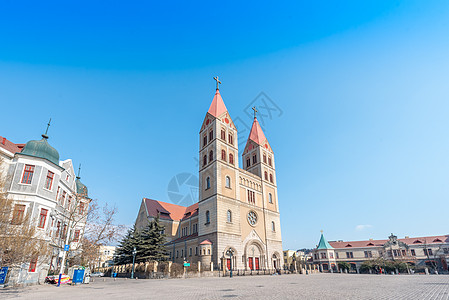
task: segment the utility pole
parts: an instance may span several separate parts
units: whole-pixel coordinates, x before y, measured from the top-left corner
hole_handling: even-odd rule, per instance
[[[58,284],[57,286],[59,287],[61,283],[61,280],[64,269],[64,265],[66,257],[66,255],[69,250],[70,249],[66,249],[66,245],[70,247],[69,243],[70,235],[70,218],[67,225],[67,230],[65,244],[64,244],[62,260],[61,262],[59,275]]]

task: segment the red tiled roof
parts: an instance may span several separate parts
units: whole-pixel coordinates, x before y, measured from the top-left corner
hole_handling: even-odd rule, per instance
[[[198,202],[188,207],[186,207],[170,203],[144,198],[147,210],[148,216],[155,217],[159,214],[161,219],[179,220],[193,216],[197,214]],[[186,216],[189,212],[191,215]]]
[[[203,241],[200,243],[200,245],[211,244],[213,243],[209,240],[207,239]]]
[[[375,240],[353,241],[337,241],[329,242],[333,248],[348,248],[353,247],[357,248],[366,247],[374,247],[383,246],[389,240],[387,239],[383,240]],[[409,245],[416,244],[416,240],[424,244],[425,243],[429,244],[445,242],[445,243],[449,243],[449,235],[445,235],[441,236],[433,236],[423,237],[409,238],[397,239],[400,241],[405,243]]]
[[[221,96],[218,89],[217,88],[215,95],[208,111],[210,114],[217,118],[225,112],[227,111],[227,109]]]
[[[1,147],[10,152],[14,154],[14,153],[21,152],[25,144],[16,144],[8,140],[4,137],[0,136],[0,147]]]

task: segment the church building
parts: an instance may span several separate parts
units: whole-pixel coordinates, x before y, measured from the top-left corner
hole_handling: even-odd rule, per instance
[[[166,246],[171,261],[179,263],[186,262],[201,262],[203,266],[212,266],[215,270],[223,268],[245,270],[279,269],[283,267],[281,230],[274,153],[258,122],[255,109],[254,121],[242,155],[243,169],[239,167],[237,130],[220,93],[218,78],[214,78],[217,82],[217,87],[211,104],[201,125],[199,136],[199,202],[187,207],[144,198],[142,202],[136,222],[136,227],[141,228],[154,218],[159,217],[168,241]]]

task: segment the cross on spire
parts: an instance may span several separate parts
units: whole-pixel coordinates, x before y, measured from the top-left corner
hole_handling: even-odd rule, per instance
[[[81,168],[81,164],[80,162],[79,166],[77,179],[80,179],[80,172]]]
[[[221,82],[218,77],[219,76],[213,77],[214,80],[216,80],[216,90],[219,90],[219,84],[221,84]]]
[[[42,135],[43,138],[48,139],[48,135],[47,135],[49,127],[50,127],[51,123],[51,118],[50,118],[48,123],[47,126],[45,133]]]
[[[323,234],[323,230],[320,230],[321,234]]]
[[[258,111],[256,107],[255,106],[253,107],[252,108],[254,112],[254,118],[256,118],[256,114]]]

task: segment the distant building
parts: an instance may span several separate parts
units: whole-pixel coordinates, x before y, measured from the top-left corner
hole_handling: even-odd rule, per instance
[[[287,268],[291,268],[291,265],[292,267],[294,261],[296,261],[296,251],[292,250],[284,250],[283,253],[284,263],[284,267]]]
[[[200,262],[207,268],[213,262],[213,268],[249,270],[278,269],[283,267],[281,230],[274,153],[255,116],[243,153],[243,169],[239,168],[238,153],[238,133],[217,87],[212,103],[201,125],[199,136],[199,196],[198,203],[185,207],[144,198],[142,202],[136,222],[136,227],[141,228],[158,215],[168,237],[167,250],[172,261],[180,263],[186,260],[190,262]]]
[[[412,266],[428,266],[430,269],[434,262],[439,270],[448,271],[449,257],[449,235],[421,237],[412,238],[406,237],[402,239],[398,239],[395,235],[391,234],[388,239],[382,240],[375,240],[371,239],[362,241],[335,241],[327,242],[322,233],[317,247],[313,252],[311,263],[318,266],[321,271],[326,272],[338,272],[338,262],[348,262],[351,267],[351,271],[358,272],[363,262],[381,257],[390,260],[399,260],[407,263]]]
[[[45,133],[40,140],[33,140],[23,144],[16,144],[0,136],[0,156],[4,163],[3,167],[0,171],[0,176],[5,179],[8,196],[13,202],[13,211],[11,217],[11,227],[20,222],[28,213],[37,230],[36,238],[47,241],[51,249],[51,259],[47,260],[40,257],[35,257],[27,262],[23,262],[22,266],[11,271],[9,280],[10,284],[31,284],[43,281],[49,270],[59,272],[58,266],[60,260],[59,255],[64,247],[67,235],[69,235],[71,249],[79,248],[85,224],[85,215],[91,200],[88,197],[87,187],[81,183],[80,178],[76,177],[71,158],[60,162],[58,151],[48,143],[48,137]],[[77,226],[69,226],[68,221],[70,211],[75,212],[79,216]]]
[[[113,265],[113,259],[115,254],[116,248],[116,246],[100,246],[99,249],[99,266],[102,267],[108,267]]]

